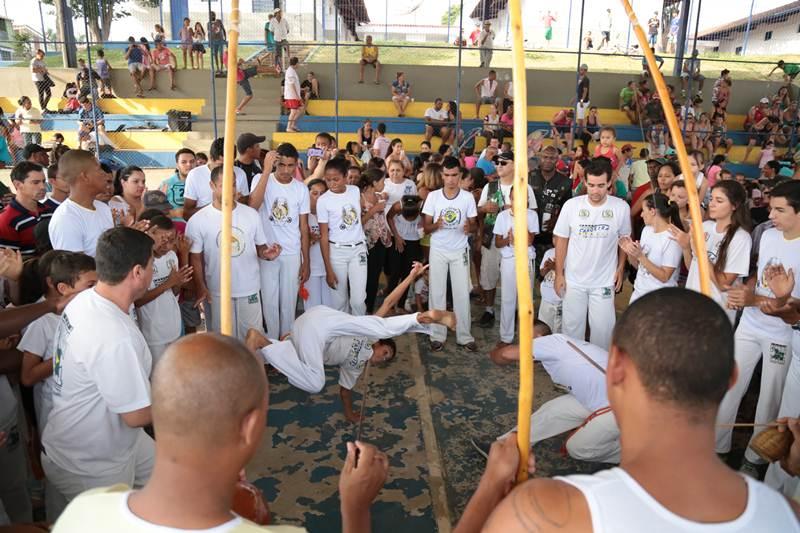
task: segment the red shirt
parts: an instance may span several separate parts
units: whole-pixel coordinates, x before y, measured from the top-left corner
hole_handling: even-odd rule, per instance
[[[30,212],[14,198],[0,213],[0,246],[18,250],[24,255],[30,255],[34,253],[36,248],[36,243],[34,235],[34,229],[41,220],[52,213],[46,206],[39,204],[36,213]]]

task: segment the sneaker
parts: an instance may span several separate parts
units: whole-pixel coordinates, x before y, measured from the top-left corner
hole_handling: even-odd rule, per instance
[[[490,327],[494,325],[495,319],[495,314],[485,310],[479,321],[479,325],[482,327]]]
[[[759,481],[763,480],[767,465],[762,465],[754,463],[744,458],[740,467],[739,472]]]
[[[470,352],[476,352],[478,348],[477,349],[477,344],[473,341],[459,346]]]
[[[470,443],[472,446],[483,458],[488,460],[490,450],[491,446],[494,441],[489,438],[484,437],[482,438],[471,438]]]
[[[444,347],[443,343],[442,343],[438,341],[431,341],[430,344],[430,348],[432,352],[440,352],[442,351]]]

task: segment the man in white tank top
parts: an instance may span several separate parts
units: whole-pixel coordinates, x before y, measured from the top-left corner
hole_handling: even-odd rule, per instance
[[[800,532],[800,509],[764,484],[731,470],[714,453],[715,418],[719,403],[736,378],[733,331],[728,317],[719,305],[701,294],[678,288],[665,288],[649,293],[633,303],[617,322],[612,338],[606,377],[609,401],[620,428],[622,447],[620,467],[589,475],[576,475],[527,481],[505,496],[515,477],[519,458],[512,438],[496,442],[492,447],[486,471],[455,531],[524,532],[679,532]]]

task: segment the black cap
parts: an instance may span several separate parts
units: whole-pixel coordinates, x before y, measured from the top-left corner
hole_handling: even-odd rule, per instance
[[[258,136],[251,133],[243,133],[238,137],[237,142],[237,148],[239,155],[254,145],[260,143],[265,142],[266,138],[265,136]]]
[[[514,156],[513,152],[501,152],[494,157],[492,161],[496,163],[502,160],[514,161]]]

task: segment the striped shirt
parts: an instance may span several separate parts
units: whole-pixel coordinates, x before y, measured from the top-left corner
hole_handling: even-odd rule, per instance
[[[53,214],[48,207],[41,203],[38,204],[38,211],[34,213],[29,211],[14,198],[0,213],[0,246],[18,250],[24,255],[32,255],[36,249],[36,243],[34,235],[34,229],[41,220]]]

